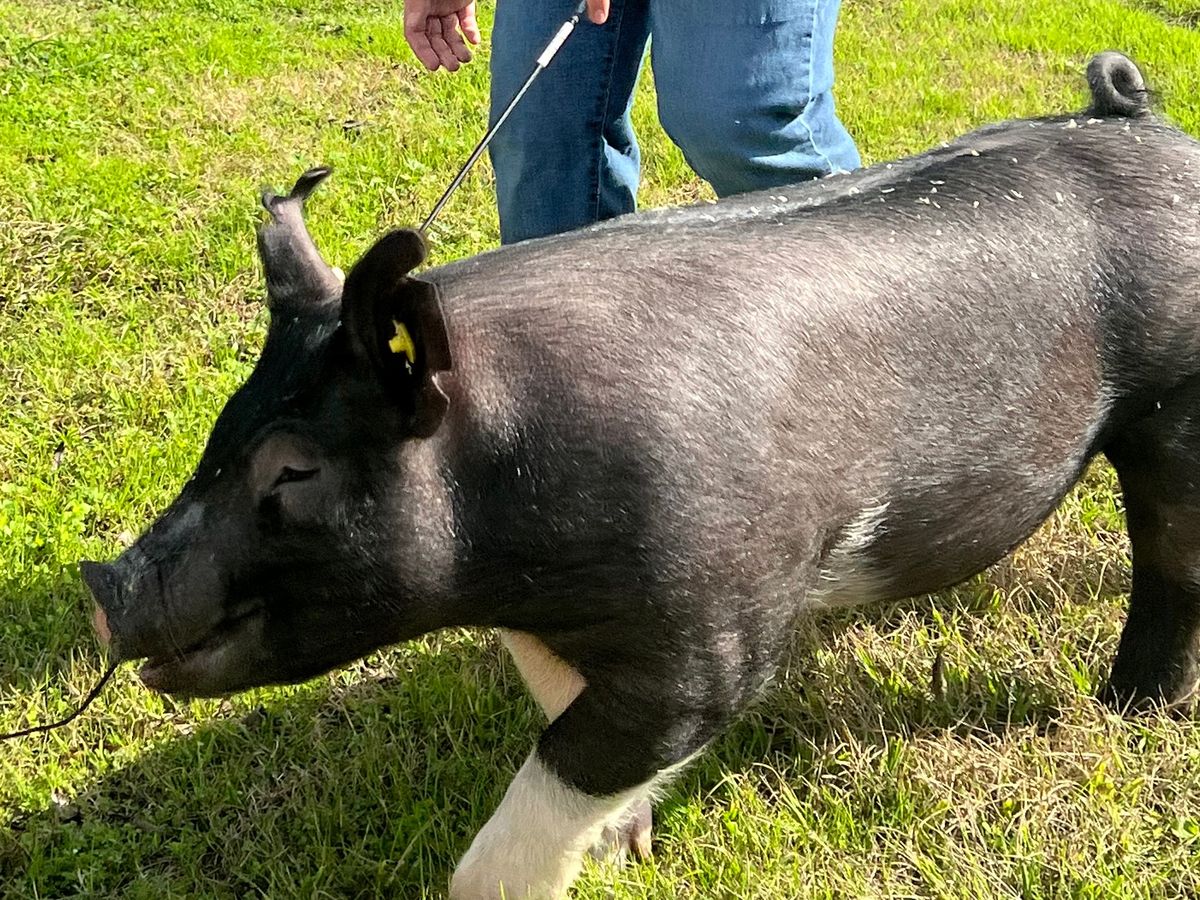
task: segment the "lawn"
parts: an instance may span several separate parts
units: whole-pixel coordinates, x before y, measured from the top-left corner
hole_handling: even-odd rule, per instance
[[[454,75],[425,76],[402,41],[399,0],[79,0],[0,0],[0,732],[66,713],[103,670],[75,560],[113,556],[169,501],[188,474],[222,401],[250,371],[266,325],[253,236],[260,184],[287,185],[307,165],[331,163],[337,174],[311,203],[311,228],[330,261],[345,267],[385,228],[419,223],[485,124],[486,59]],[[1112,471],[1098,464],[1032,542],[986,574],[943,594],[812,621],[770,694],[671,787],[657,809],[655,860],[621,870],[591,863],[576,891],[580,898],[1003,897],[1163,897],[1200,895],[1200,729],[1194,716],[1119,719],[1092,700],[1114,652],[1129,583],[1128,549]],[[62,731],[0,746],[0,897],[441,897],[452,863],[493,808],[538,731],[539,715],[492,635],[451,631],[391,650],[304,685],[188,704],[151,694],[124,668],[92,713]],[[1141,62],[1166,116],[1200,135],[1200,1],[848,0],[838,40],[839,108],[869,163],[928,147],[982,122],[1080,108],[1086,59],[1112,46]],[[495,245],[497,231],[487,167],[479,168],[443,214],[432,261],[442,262]],[[635,109],[645,147],[645,205],[682,203],[707,193],[657,127],[648,76]]]

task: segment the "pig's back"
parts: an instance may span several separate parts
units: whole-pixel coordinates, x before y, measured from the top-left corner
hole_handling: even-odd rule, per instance
[[[1194,144],[1166,127],[1135,125],[1136,142],[1117,119],[1073,129],[1053,120],[987,129],[944,149],[891,166],[708,206],[636,215],[571,234],[514,246],[427,274],[442,290],[466,418],[486,436],[532,434],[554,454],[525,460],[549,486],[579,486],[594,513],[633,504],[632,483],[676,536],[688,533],[682,554],[747,568],[746,581],[758,583],[823,552],[854,524],[891,535],[892,546],[871,549],[889,568],[875,592],[896,595],[933,587],[900,570],[914,540],[946,559],[945,572],[923,560],[938,581],[981,567],[1019,541],[1049,512],[1096,448],[1115,390],[1103,340],[1104,305],[1138,303],[1168,309],[1180,283],[1198,284],[1197,191],[1165,222],[1142,218],[1147,190],[1174,192],[1161,176],[1125,185],[1126,171],[1148,171],[1170,153],[1180,188],[1200,171]],[[1134,267],[1145,288],[1137,298],[1119,290]],[[1127,236],[1134,225],[1146,250],[1130,254]],[[1143,157],[1117,161],[1115,148]]]

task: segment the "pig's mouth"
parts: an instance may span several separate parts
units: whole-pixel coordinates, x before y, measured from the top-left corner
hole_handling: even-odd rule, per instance
[[[240,604],[205,635],[193,643],[162,654],[149,656],[140,669],[140,677],[148,688],[169,693],[187,693],[204,692],[206,684],[232,663],[239,662],[240,651],[245,651],[249,639],[260,633],[266,613],[265,604],[260,600]]]

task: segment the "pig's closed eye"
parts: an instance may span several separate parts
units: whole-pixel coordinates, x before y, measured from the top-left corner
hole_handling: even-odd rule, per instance
[[[294,468],[288,466],[284,466],[275,481],[273,487],[277,488],[282,485],[292,483],[308,480],[316,476],[321,471],[317,468],[306,469]]]

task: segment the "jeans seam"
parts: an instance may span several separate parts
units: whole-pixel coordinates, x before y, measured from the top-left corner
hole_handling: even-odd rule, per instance
[[[619,3],[615,24],[615,32],[609,55],[607,77],[605,83],[605,89],[600,111],[601,120],[597,135],[598,150],[593,175],[594,186],[593,193],[593,221],[598,220],[600,215],[601,186],[602,182],[601,173],[606,161],[606,150],[605,131],[608,120],[609,105],[611,98],[613,80],[620,42],[625,10],[628,0]]]
[[[808,136],[809,144],[825,164],[827,171],[832,172],[835,168],[832,159],[827,152],[818,145],[815,133],[807,120],[807,116],[816,98],[813,91],[815,50],[816,44],[817,20],[820,13],[820,0],[812,0],[812,14],[810,32],[810,41],[807,64],[807,100],[804,108],[798,117],[800,122]]]

